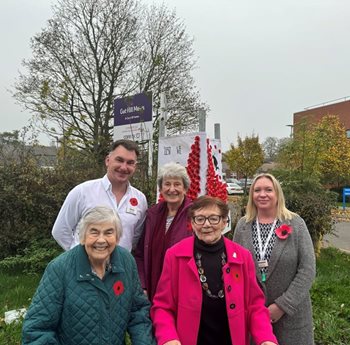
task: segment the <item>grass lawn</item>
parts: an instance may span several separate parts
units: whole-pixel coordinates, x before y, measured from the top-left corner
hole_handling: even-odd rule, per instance
[[[315,341],[316,345],[350,345],[350,255],[344,254],[333,248],[326,248],[321,251],[321,255],[317,262],[317,276],[312,291],[315,333]],[[40,279],[40,275],[9,274],[5,272],[0,272],[0,345],[19,345],[21,340],[21,323],[8,325],[4,324],[4,312],[8,310],[24,307],[28,307],[32,296]]]
[[[343,207],[343,203],[341,202],[337,202],[337,206],[339,207]],[[345,206],[346,207],[350,207],[350,202],[346,201]]]
[[[0,271],[0,345],[17,345],[21,344],[21,323],[15,324],[5,325],[4,320],[4,313],[9,310],[22,308],[28,306],[39,282],[41,277],[40,275],[26,275],[19,273],[8,274],[8,273]]]
[[[317,345],[350,345],[350,255],[340,252],[333,248],[328,248],[321,251],[321,255],[317,262],[317,276],[312,291],[313,310],[314,314],[315,340]]]

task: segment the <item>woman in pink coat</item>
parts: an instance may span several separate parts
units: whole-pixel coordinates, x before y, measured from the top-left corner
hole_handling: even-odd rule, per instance
[[[257,345],[274,345],[278,342],[273,334],[268,311],[264,305],[264,296],[256,281],[254,264],[250,253],[242,247],[224,238],[221,233],[228,221],[228,207],[222,200],[208,196],[204,196],[197,199],[190,208],[189,213],[195,236],[183,240],[168,250],[166,254],[162,273],[154,299],[151,313],[158,345],[175,345],[248,345],[250,334]]]

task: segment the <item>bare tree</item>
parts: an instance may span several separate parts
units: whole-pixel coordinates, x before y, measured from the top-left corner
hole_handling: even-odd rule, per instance
[[[278,138],[274,137],[267,137],[263,143],[262,145],[263,147],[265,159],[265,161],[269,162],[273,162],[276,158],[278,152],[279,140]]]
[[[185,32],[184,24],[176,17],[175,12],[169,12],[165,6],[145,8],[136,0],[60,0],[53,8],[53,16],[48,22],[46,28],[32,39],[33,58],[23,62],[26,73],[21,73],[15,87],[14,96],[20,104],[31,111],[47,133],[55,137],[60,137],[64,145],[84,150],[101,161],[111,140],[113,127],[113,101],[115,97],[121,97],[142,91],[154,91],[155,108],[159,108],[159,92],[166,92],[170,107],[169,125],[176,132],[196,125],[196,111],[201,105],[191,74],[195,65],[192,41]],[[156,110],[156,121],[160,113]]]
[[[194,59],[193,40],[186,32],[185,24],[176,16],[176,11],[170,12],[164,4],[159,7],[153,5],[145,10],[145,20],[143,24],[143,34],[141,38],[141,43],[142,49],[138,57],[139,59],[135,75],[138,85],[139,91],[153,90],[155,110],[155,127],[157,128],[160,104],[160,93],[166,93],[169,116],[167,127],[170,133],[187,132],[197,128],[198,124],[198,110],[207,107],[199,101],[199,95],[195,87],[194,81],[191,73],[195,67],[197,61]]]
[[[152,91],[153,95],[154,126],[153,139],[151,145],[153,153],[152,176],[158,171],[157,160],[159,129],[159,121],[161,113],[160,104],[160,96],[162,92],[166,95],[167,103],[168,120],[166,124],[168,134],[176,134],[198,130],[198,115],[200,107],[209,110],[206,105],[201,102],[191,73],[196,66],[196,61],[193,48],[193,39],[186,33],[186,29],[182,20],[178,18],[175,11],[170,11],[164,4],[159,6],[153,5],[144,9],[140,41],[140,49],[132,78],[137,85],[137,91],[143,92]],[[149,164],[147,157],[139,162],[145,168],[139,169],[140,181],[146,181],[141,183],[146,191],[152,188],[147,168]]]

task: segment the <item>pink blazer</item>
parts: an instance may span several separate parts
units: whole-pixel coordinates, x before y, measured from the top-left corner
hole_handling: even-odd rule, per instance
[[[163,269],[151,310],[151,316],[154,325],[156,338],[159,345],[171,340],[179,340],[182,345],[196,345],[200,322],[202,299],[202,290],[193,256],[194,238],[190,237],[181,241],[169,249],[166,254]],[[277,340],[273,334],[268,311],[264,304],[265,300],[263,293],[257,283],[255,273],[255,267],[250,252],[239,245],[225,238],[225,244],[227,255],[227,263],[223,268],[226,305],[230,331],[233,345],[249,345],[249,334],[250,332],[256,344],[260,345],[263,341],[271,341],[277,344]]]

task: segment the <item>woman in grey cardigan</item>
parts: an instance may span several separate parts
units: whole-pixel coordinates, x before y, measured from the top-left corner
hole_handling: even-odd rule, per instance
[[[314,345],[311,301],[309,291],[315,276],[315,260],[313,244],[309,232],[303,219],[286,208],[283,192],[279,183],[271,174],[261,174],[255,178],[251,187],[246,212],[246,216],[240,219],[236,227],[233,240],[250,250],[255,260],[256,273],[258,281],[265,293],[266,299],[274,332],[280,345]]]

